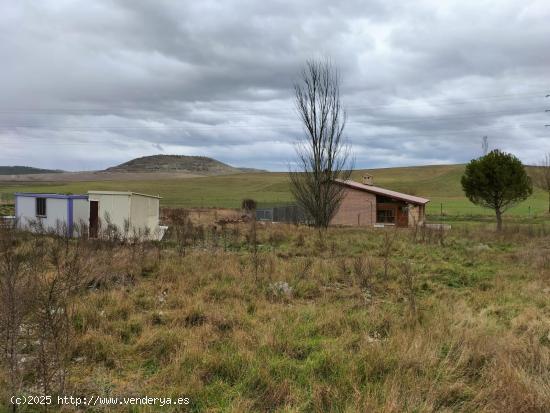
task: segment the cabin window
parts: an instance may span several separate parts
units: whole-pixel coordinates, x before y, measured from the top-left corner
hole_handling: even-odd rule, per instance
[[[47,216],[46,215],[46,198],[36,198],[36,216],[43,217]]]
[[[377,222],[380,223],[394,223],[395,221],[395,214],[393,209],[387,209],[383,210],[377,210]]]

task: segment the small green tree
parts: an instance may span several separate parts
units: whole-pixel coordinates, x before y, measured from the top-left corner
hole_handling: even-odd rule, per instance
[[[514,155],[494,150],[486,155],[471,161],[467,166],[461,182],[464,191],[469,200],[475,204],[495,211],[497,222],[497,231],[502,230],[502,214],[509,208],[517,203],[526,199],[532,194],[532,184],[521,161]]]

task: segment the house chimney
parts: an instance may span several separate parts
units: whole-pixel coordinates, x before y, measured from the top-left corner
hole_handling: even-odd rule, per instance
[[[362,177],[362,184],[367,185],[372,185],[374,184],[373,180],[373,176],[368,174],[364,174]]]

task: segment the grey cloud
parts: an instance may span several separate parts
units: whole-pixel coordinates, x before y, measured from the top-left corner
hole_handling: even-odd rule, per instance
[[[356,150],[357,166],[364,167],[462,162],[480,154],[480,136],[489,135],[490,145],[517,153],[525,162],[536,162],[542,151],[549,149],[546,107],[550,107],[548,98],[550,55],[545,52],[550,32],[550,5],[544,1],[445,2],[425,0],[417,2],[387,1],[348,1],[341,5],[332,1],[211,1],[191,2],[128,0],[12,2],[2,1],[0,54],[3,64],[0,74],[0,164],[23,164],[70,169],[96,169],[134,157],[161,152],[210,155],[235,165],[284,170],[293,157],[292,143],[303,133],[293,108],[292,86],[306,58],[330,58],[341,72],[343,101],[348,110],[347,136]]]

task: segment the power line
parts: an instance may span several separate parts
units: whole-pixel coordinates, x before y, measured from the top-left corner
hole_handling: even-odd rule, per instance
[[[550,124],[546,124],[543,126],[547,127],[550,127]],[[550,94],[548,94],[544,97],[546,98],[550,97]],[[545,112],[550,112],[550,109],[546,109]]]

